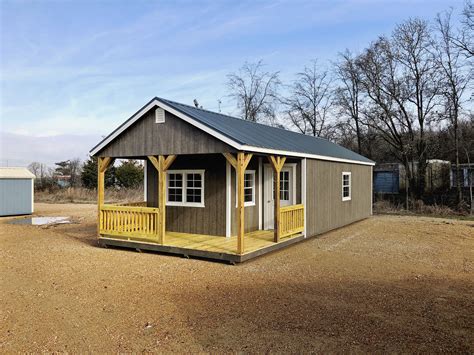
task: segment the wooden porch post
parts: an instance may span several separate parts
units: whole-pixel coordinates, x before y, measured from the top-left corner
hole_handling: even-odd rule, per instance
[[[280,236],[280,173],[286,160],[286,157],[281,157],[269,156],[268,158],[273,168],[274,174],[274,241],[275,243],[279,242]]]
[[[98,209],[98,218],[97,233],[100,237],[100,231],[102,223],[101,208],[104,203],[105,179],[105,173],[108,167],[113,163],[115,159],[108,157],[98,157],[98,195],[97,199]]]
[[[166,172],[176,158],[176,155],[171,155],[167,156],[161,155],[157,158],[154,156],[147,156],[157,170],[158,172],[158,196],[159,218],[160,219],[159,226],[159,233],[158,238],[160,244],[164,244],[165,240],[166,226]]]
[[[241,255],[245,252],[244,241],[245,228],[244,191],[244,181],[245,171],[253,155],[252,153],[247,154],[243,152],[239,152],[237,155],[237,159],[230,153],[222,153],[234,168],[236,172],[237,186],[237,224],[238,228],[237,241],[237,253]]]

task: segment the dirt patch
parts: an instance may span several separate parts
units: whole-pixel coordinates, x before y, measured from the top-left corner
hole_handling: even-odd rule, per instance
[[[59,205],[37,204],[38,214],[69,216],[79,223],[46,228],[4,224],[8,218],[0,219],[0,352],[33,351],[117,352],[166,351],[189,352],[205,351],[220,352],[240,351],[251,352],[340,352],[344,351],[383,352],[474,352],[474,332],[474,236],[472,222],[403,216],[377,216],[237,266],[164,255],[96,247],[96,205]]]

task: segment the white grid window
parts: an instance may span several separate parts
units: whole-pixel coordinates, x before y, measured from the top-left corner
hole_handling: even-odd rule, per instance
[[[284,170],[280,171],[280,200],[283,201],[290,201],[290,172],[289,168]],[[273,197],[275,194],[275,187],[272,183],[273,187]]]
[[[167,206],[173,206],[204,207],[204,170],[176,170],[167,172]]]
[[[347,201],[351,200],[351,172],[343,172],[342,175],[342,201]]]
[[[168,201],[171,202],[182,202],[183,192],[183,174],[181,173],[168,173]]]
[[[289,187],[290,171],[288,170],[284,170],[280,172],[280,200],[285,201],[289,201],[290,199],[290,192]]]
[[[244,176],[244,206],[255,206],[255,170],[246,170]],[[237,205],[237,182],[236,180],[236,207]]]

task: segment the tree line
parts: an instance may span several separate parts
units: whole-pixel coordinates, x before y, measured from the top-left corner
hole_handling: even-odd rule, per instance
[[[427,164],[428,159],[447,159],[456,165],[457,204],[461,206],[463,199],[460,164],[472,160],[474,149],[473,77],[474,71],[474,4],[467,0],[457,22],[452,9],[440,14],[432,21],[416,18],[411,18],[397,25],[389,36],[381,35],[359,53],[354,53],[347,49],[338,55],[337,60],[326,66],[314,60],[295,76],[294,82],[283,84],[280,79],[280,72],[269,72],[262,61],[244,64],[238,71],[227,76],[227,85],[230,97],[235,100],[241,117],[247,120],[293,129],[304,134],[330,139],[378,162],[398,162],[404,166],[407,177],[407,200],[424,199]]]
[[[32,163],[27,167],[36,177],[35,184],[35,188],[39,190],[53,190],[64,187],[84,187],[88,189],[96,189],[97,185],[98,165],[96,157],[90,157],[87,161],[82,162],[77,158],[55,163],[55,168],[49,168],[44,164],[37,162]],[[142,186],[144,179],[144,167],[136,160],[121,160],[119,163],[109,168],[105,175],[105,186],[109,188],[125,189],[129,188],[134,189]]]

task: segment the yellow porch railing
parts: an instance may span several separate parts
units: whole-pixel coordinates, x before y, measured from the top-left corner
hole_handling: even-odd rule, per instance
[[[295,205],[287,206],[280,208],[280,237],[284,237],[295,234],[300,233],[304,231],[304,205],[300,204]]]
[[[145,201],[141,201],[139,202],[130,202],[114,204],[116,206],[128,206],[143,207],[147,207],[147,202]]]
[[[103,235],[119,236],[131,238],[144,238],[158,240],[159,226],[159,208],[113,205],[102,205],[100,208],[99,233]]]

